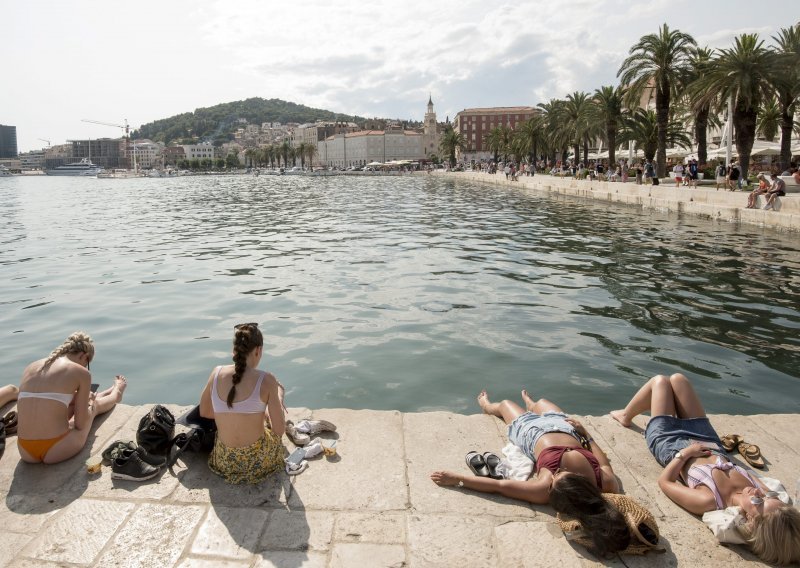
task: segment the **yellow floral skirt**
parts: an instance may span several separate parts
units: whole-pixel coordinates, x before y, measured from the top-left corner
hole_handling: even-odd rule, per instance
[[[210,469],[230,484],[255,484],[262,481],[271,474],[282,468],[284,464],[284,449],[279,438],[270,429],[265,429],[264,435],[251,445],[243,447],[229,447],[220,441],[219,435],[216,437],[214,447],[210,455],[208,463]]]

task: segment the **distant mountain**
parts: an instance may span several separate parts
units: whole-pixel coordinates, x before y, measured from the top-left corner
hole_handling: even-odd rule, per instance
[[[277,99],[266,100],[258,97],[239,101],[219,104],[208,108],[199,108],[194,111],[159,120],[143,125],[131,135],[136,138],[145,138],[165,143],[178,142],[202,141],[219,144],[232,139],[236,129],[243,126],[238,119],[246,119],[248,124],[260,125],[265,122],[296,123],[313,122],[317,120],[336,120],[362,123],[366,118],[331,112]]]

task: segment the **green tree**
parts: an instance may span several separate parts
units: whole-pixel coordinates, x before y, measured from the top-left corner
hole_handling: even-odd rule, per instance
[[[466,144],[465,137],[460,133],[455,131],[452,127],[448,127],[443,134],[440,143],[440,149],[442,153],[448,157],[451,168],[455,167],[456,161],[456,152],[465,148]]]
[[[519,139],[520,149],[522,153],[528,156],[529,164],[535,166],[539,151],[544,149],[546,145],[546,134],[545,130],[546,122],[543,116],[533,116],[520,126],[515,133],[515,138]]]
[[[781,29],[777,36],[773,37],[777,45],[777,49],[781,71],[772,78],[781,112],[781,151],[780,160],[782,169],[789,169],[791,157],[791,142],[794,118],[797,102],[800,97],[800,22],[794,26]]]
[[[567,151],[571,137],[569,132],[562,120],[563,115],[562,108],[566,101],[558,99],[552,99],[546,103],[540,103],[537,105],[540,109],[542,113],[542,118],[546,131],[546,146],[550,152],[548,156],[552,164],[555,162],[556,152],[559,152],[562,160],[566,159]]]
[[[622,86],[615,87],[611,86],[603,86],[596,90],[593,99],[593,103],[589,109],[588,114],[591,122],[602,125],[603,131],[602,136],[609,148],[609,164],[616,164],[617,135],[623,119],[625,109],[624,100],[626,88]]]
[[[742,179],[747,179],[752,148],[755,139],[758,111],[762,101],[771,96],[773,88],[769,81],[781,71],[781,60],[774,51],[766,49],[756,34],[743,34],[736,38],[732,48],[720,50],[705,74],[697,80],[695,88],[706,93],[701,99],[710,101],[717,97],[724,102],[733,97],[734,108],[733,113],[734,138],[742,171]]]
[[[763,102],[758,114],[756,125],[756,131],[759,136],[763,136],[768,142],[773,142],[781,129],[782,119],[782,109],[775,99],[771,98]]]
[[[313,161],[317,154],[318,150],[316,144],[307,143],[304,151],[305,157],[308,160],[311,171],[313,171]]]
[[[620,143],[632,142],[643,151],[647,160],[653,160],[657,152],[659,141],[659,126],[656,112],[650,109],[637,108],[635,112],[623,118],[620,131]],[[666,142],[671,145],[678,145],[686,147],[691,146],[691,140],[687,134],[682,123],[672,120],[667,122],[666,137]]]
[[[588,142],[591,134],[590,117],[591,100],[587,92],[576,92],[569,94],[561,107],[562,118],[561,126],[571,137],[574,148],[575,158],[576,162],[580,160],[580,151],[581,145],[585,146],[584,160],[588,163]]]
[[[657,34],[647,34],[629,49],[629,56],[622,64],[617,74],[622,84],[630,87],[629,92],[630,102],[638,102],[643,94],[648,90],[655,90],[655,104],[658,123],[657,175],[663,178],[666,174],[666,160],[667,130],[670,119],[670,100],[677,95],[687,73],[692,48],[696,46],[696,42],[691,35],[675,30],[671,31],[667,24],[663,24]]]
[[[229,169],[234,169],[239,168],[240,164],[238,156],[235,152],[229,152],[225,159],[225,166]]]
[[[215,168],[219,169],[217,170],[222,170],[226,165],[226,160],[222,158],[216,158],[214,161]]]
[[[288,167],[288,161],[292,153],[292,148],[290,143],[288,139],[284,139],[279,148],[281,157],[282,155],[284,167]]]
[[[692,120],[695,139],[698,145],[698,160],[701,166],[707,163],[707,134],[709,125],[719,125],[719,121],[710,112],[716,101],[703,100],[702,92],[698,92],[692,87],[697,80],[705,74],[712,62],[712,51],[706,47],[692,49],[687,72],[687,81],[689,85],[686,96]]]

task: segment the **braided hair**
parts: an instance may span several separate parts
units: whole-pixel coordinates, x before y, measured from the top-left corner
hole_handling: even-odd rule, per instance
[[[256,325],[249,324],[245,324],[236,327],[233,343],[233,350],[234,372],[232,379],[232,385],[227,397],[227,405],[231,409],[235,395],[236,386],[241,380],[246,370],[246,362],[249,355],[255,348],[263,346],[263,337],[261,332]]]
[[[44,362],[40,371],[42,372],[48,369],[56,359],[64,355],[76,353],[85,353],[89,355],[90,359],[94,357],[94,346],[92,338],[86,332],[78,331],[70,335],[60,346],[53,350]]]
[[[624,516],[607,501],[603,499],[600,491],[593,482],[580,475],[570,474],[562,477],[553,485],[550,495],[550,504],[557,512],[579,521],[585,533],[594,546],[594,551],[599,557],[604,557],[627,548],[632,537]]]

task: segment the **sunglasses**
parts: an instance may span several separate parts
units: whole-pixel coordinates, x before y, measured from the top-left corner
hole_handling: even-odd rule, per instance
[[[755,505],[759,505],[763,504],[765,500],[770,499],[778,499],[778,493],[774,491],[766,491],[763,497],[759,496],[751,496],[750,499],[751,504]]]
[[[246,323],[236,324],[234,327],[235,330],[238,330],[250,327],[253,327],[258,328],[258,323],[256,322],[248,322],[250,323]]]

